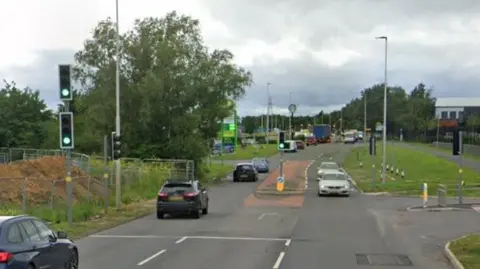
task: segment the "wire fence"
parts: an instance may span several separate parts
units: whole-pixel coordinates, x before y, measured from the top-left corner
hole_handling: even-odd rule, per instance
[[[67,190],[66,173],[66,152],[61,150],[51,150],[12,148],[0,148],[0,213],[5,214],[16,214],[20,212],[39,215],[48,221],[65,221],[69,209],[67,201],[71,198],[74,215],[73,221],[81,221],[105,211],[115,202],[116,169],[115,164],[108,158],[101,156],[91,156],[73,152],[71,160],[73,165],[72,180],[72,192],[70,198]],[[167,179],[184,180],[193,180],[195,176],[195,165],[193,160],[163,159],[151,159],[121,158],[120,182],[127,192],[122,191],[122,202],[126,203],[150,196],[154,197],[162,183]]]

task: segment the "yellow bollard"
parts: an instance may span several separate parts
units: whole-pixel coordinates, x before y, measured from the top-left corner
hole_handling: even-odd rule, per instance
[[[427,183],[424,183],[423,186],[423,207],[425,208],[427,207],[428,199],[428,187]]]
[[[284,189],[284,184],[285,186],[284,179],[283,177],[278,177],[277,180],[277,190],[278,192],[282,192]]]

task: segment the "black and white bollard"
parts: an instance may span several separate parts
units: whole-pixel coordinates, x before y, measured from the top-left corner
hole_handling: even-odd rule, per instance
[[[403,168],[401,171],[401,178],[404,179],[405,175]]]

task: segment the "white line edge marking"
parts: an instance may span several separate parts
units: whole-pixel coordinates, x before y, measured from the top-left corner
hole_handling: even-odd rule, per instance
[[[262,213],[257,219],[260,220],[264,218],[265,214],[266,213]]]
[[[210,236],[186,236],[190,239],[201,239],[224,240],[235,240],[258,241],[286,241],[291,239],[285,238],[273,238],[251,237],[230,237]],[[182,236],[172,236],[150,235],[91,235],[88,237],[99,238],[110,238],[112,239],[127,238],[136,239],[134,238],[143,239],[176,239],[184,237]]]
[[[166,252],[166,250],[164,249],[156,253],[142,261],[137,264],[139,266],[141,266],[152,260],[157,257]]]
[[[186,236],[184,237],[183,237],[175,242],[175,244],[177,244],[181,243],[187,239],[189,238]]]
[[[291,242],[291,239],[288,239],[287,241],[286,239],[285,246],[289,246]]]
[[[280,266],[283,259],[285,255],[285,252],[281,252],[278,257],[273,267],[273,269],[279,269]]]

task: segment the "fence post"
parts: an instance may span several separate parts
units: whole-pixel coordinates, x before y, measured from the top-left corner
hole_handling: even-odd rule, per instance
[[[53,211],[54,208],[54,200],[56,189],[56,180],[53,180],[52,183],[51,195],[50,200],[50,206]]]
[[[91,176],[88,176],[87,179],[87,192],[88,190],[87,197],[87,201],[90,202],[91,202],[92,198],[91,187]]]
[[[426,208],[427,207],[428,199],[428,187],[427,183],[423,183],[423,208]]]
[[[27,210],[28,192],[28,179],[26,178],[25,177],[23,181],[22,192],[22,208],[23,212],[26,212]]]

